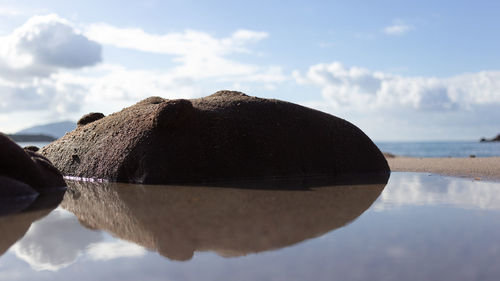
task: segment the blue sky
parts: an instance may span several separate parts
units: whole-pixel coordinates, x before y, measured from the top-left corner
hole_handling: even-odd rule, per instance
[[[302,104],[345,118],[360,127],[374,140],[464,140],[496,135],[500,129],[497,121],[500,117],[500,37],[498,33],[500,26],[500,1],[290,1],[284,2],[270,1],[17,1],[0,1],[0,131],[11,132],[36,124],[69,119],[74,120],[91,110],[109,114],[151,95],[158,95],[170,98],[188,98],[206,96],[220,89],[240,90],[255,96],[276,98]]]

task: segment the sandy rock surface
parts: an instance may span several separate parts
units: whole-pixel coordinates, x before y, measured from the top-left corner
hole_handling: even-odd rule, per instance
[[[220,91],[210,96],[189,100],[168,100],[158,97],[151,97],[121,111],[102,118],[94,113],[86,117],[75,130],[40,150],[65,175],[77,177],[107,179],[112,181],[155,184],[180,183],[204,183],[213,181],[298,176],[340,176],[353,175],[358,179],[361,175],[376,174],[388,177],[389,168],[383,155],[369,138],[359,129],[347,121],[319,111],[283,101],[251,97],[239,92]]]

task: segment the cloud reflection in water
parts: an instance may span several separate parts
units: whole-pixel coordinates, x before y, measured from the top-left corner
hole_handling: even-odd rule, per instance
[[[61,209],[57,209],[40,221],[33,223],[24,237],[13,248],[17,257],[27,262],[35,270],[48,270],[55,271],[68,266],[74,262],[85,250],[90,243],[94,243],[102,240],[102,233],[94,231],[84,231],[75,217],[70,213]]]
[[[441,205],[450,205],[460,208],[473,209],[500,210],[500,184],[497,182],[479,181],[475,181],[468,179],[444,177],[433,175],[414,173],[393,173],[386,189],[374,205],[374,210],[383,210],[401,206],[418,206]]]

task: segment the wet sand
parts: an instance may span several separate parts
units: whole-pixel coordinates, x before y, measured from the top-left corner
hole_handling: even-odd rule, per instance
[[[394,156],[396,157],[386,157],[392,172],[422,172],[461,177],[473,178],[477,180],[487,180],[500,181],[500,157],[472,158],[418,158]]]

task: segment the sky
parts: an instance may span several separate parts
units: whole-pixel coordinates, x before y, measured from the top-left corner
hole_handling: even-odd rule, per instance
[[[55,1],[0,0],[0,132],[12,133],[33,125],[66,120],[75,121],[88,112],[114,113],[149,96],[160,96],[171,99],[203,97],[223,89],[242,91],[248,95],[289,101],[320,110],[345,119],[359,127],[374,141],[471,140],[498,135],[500,131],[500,38],[500,1],[253,1],[157,1],[153,0],[135,1]]]

